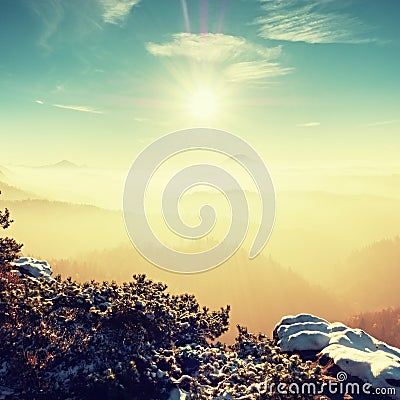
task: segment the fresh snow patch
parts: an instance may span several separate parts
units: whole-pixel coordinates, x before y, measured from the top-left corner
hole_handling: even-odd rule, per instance
[[[11,263],[11,264],[18,269],[20,276],[26,275],[36,279],[42,277],[47,280],[52,280],[51,276],[52,270],[49,264],[45,261],[41,261],[31,257],[22,257]]]
[[[176,388],[170,392],[168,399],[169,400],[186,400],[188,397],[188,393],[180,389]]]
[[[299,314],[301,315],[284,317],[275,327],[274,336],[282,350],[287,352],[316,351],[331,358],[338,367],[348,374],[372,385],[373,388],[396,388],[396,394],[390,397],[400,400],[400,350],[376,339],[360,329],[352,329],[340,323],[332,323],[309,314]]]

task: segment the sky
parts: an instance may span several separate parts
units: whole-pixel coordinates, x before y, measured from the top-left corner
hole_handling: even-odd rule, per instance
[[[320,0],[78,0],[0,0],[0,134],[2,151],[0,164],[44,165],[67,159],[77,164],[111,168],[124,168],[129,166],[139,151],[155,139],[175,130],[196,126],[210,126],[229,131],[245,139],[259,151],[268,165],[290,167],[318,167],[341,165],[376,167],[399,166],[398,151],[400,147],[400,28],[398,22],[400,4],[398,0],[352,0],[348,1]]]

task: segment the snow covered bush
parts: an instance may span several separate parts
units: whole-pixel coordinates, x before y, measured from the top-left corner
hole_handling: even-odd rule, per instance
[[[48,400],[68,398],[75,399],[136,399],[159,398],[171,390],[172,384],[167,375],[173,372],[168,366],[168,357],[161,355],[166,351],[192,343],[206,346],[209,340],[215,339],[228,329],[229,307],[214,312],[200,307],[193,295],[184,294],[177,296],[168,294],[164,284],[151,281],[143,275],[135,275],[132,281],[119,285],[114,282],[89,282],[81,284],[70,279],[63,280],[59,277],[52,281],[43,278],[35,279],[23,277],[16,282],[0,279],[0,362],[3,366],[0,375],[0,385],[12,390],[20,400],[44,397]]]

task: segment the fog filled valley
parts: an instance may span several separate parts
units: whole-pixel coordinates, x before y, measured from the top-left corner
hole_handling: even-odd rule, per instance
[[[400,78],[400,0],[290,0],[195,1],[97,0],[6,0],[0,2],[0,237],[0,400],[400,400]]]
[[[320,170],[271,170],[276,188],[277,215],[272,235],[261,255],[250,261],[247,255],[251,237],[237,253],[222,265],[205,273],[186,275],[171,273],[160,269],[147,262],[133,247],[125,230],[121,207],[125,171],[84,168],[65,161],[51,166],[39,167],[0,166],[0,208],[9,208],[14,221],[7,234],[25,245],[21,253],[49,261],[56,275],[60,273],[64,277],[71,276],[79,281],[96,280],[115,280],[119,282],[130,280],[133,274],[144,273],[149,277],[166,283],[172,293],[194,293],[200,304],[216,309],[229,304],[232,308],[230,330],[222,338],[230,343],[236,333],[235,324],[247,325],[252,332],[262,331],[270,334],[276,322],[284,315],[304,312],[349,323],[362,320],[366,328],[375,326],[375,336],[399,346],[398,337],[390,332],[399,321],[394,317],[400,304],[398,285],[400,258],[400,240],[398,236],[400,223],[400,175],[397,170],[342,169]],[[200,195],[199,203],[210,197],[217,207],[222,207],[214,195]],[[198,210],[194,195],[189,195],[189,207]],[[217,234],[202,244],[209,245],[218,240]],[[391,326],[379,328],[384,323]],[[186,209],[183,197],[182,209]],[[369,313],[364,319],[361,313]],[[248,235],[253,235],[251,226]]]

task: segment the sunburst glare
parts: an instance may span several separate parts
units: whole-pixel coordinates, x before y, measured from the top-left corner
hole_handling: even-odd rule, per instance
[[[190,112],[194,117],[198,118],[205,119],[216,116],[219,108],[219,100],[217,95],[215,91],[209,88],[202,88],[198,89],[192,93],[188,103]]]

